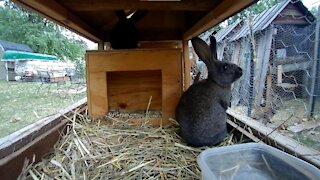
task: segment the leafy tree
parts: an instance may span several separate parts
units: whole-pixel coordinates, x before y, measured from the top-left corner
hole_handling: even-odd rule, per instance
[[[253,16],[259,14],[265,10],[273,6],[278,3],[278,0],[261,0],[247,8],[242,11],[238,13],[226,20],[227,23],[223,22],[213,27],[209,30],[207,30],[211,32],[218,31],[223,28],[223,25],[221,24],[225,24],[229,25],[233,23],[239,19],[244,20],[248,18],[249,16]]]
[[[246,19],[250,16],[253,16],[259,14],[265,10],[273,6],[279,2],[276,0],[261,0],[256,3],[245,9],[241,12],[228,19],[228,24],[232,24],[234,22],[238,19],[242,19],[242,20]]]
[[[0,8],[0,39],[5,40],[12,42],[20,43],[29,45],[34,51],[40,53],[56,55],[58,58],[63,60],[66,59],[73,61],[78,61],[84,58],[86,46],[84,42],[72,38],[68,38],[62,34],[64,30],[65,32],[65,29],[44,18],[43,18],[36,14],[23,9],[7,0],[5,6]]]
[[[312,8],[308,10],[316,17],[318,16],[317,13],[318,15],[318,11],[316,6],[312,6],[314,7],[310,7]]]

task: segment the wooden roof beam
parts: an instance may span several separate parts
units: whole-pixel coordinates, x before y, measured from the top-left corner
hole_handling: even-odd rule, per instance
[[[95,42],[98,42],[102,40],[101,38],[97,36],[98,32],[92,28],[78,17],[70,12],[55,1],[53,0],[49,0],[45,1],[41,0],[11,0],[15,3],[20,5],[24,8],[28,9],[41,15],[48,19],[49,19],[60,25],[69,29]]]
[[[150,1],[132,0],[121,0],[123,1],[115,0],[107,0],[109,1],[101,0],[93,0],[89,1],[85,0],[60,0],[58,2],[75,11],[99,11],[114,10],[127,9],[136,10],[140,9],[153,10],[164,10],[169,11],[167,10],[196,11],[208,11],[218,3],[222,0],[193,0],[171,1],[172,2],[164,1],[158,1],[154,2]]]
[[[188,40],[195,36],[199,36],[198,35],[221,22],[227,18],[231,16],[245,8],[249,5],[256,2],[258,0],[236,0],[238,1],[230,0],[225,0],[213,9],[204,17],[193,26],[184,33],[183,38],[184,40]]]

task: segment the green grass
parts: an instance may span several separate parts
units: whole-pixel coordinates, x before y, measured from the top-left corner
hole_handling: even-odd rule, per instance
[[[320,137],[319,139],[320,131],[320,127],[318,127],[313,130],[302,133],[300,133],[294,134],[293,139],[294,139],[303,144],[307,146],[317,150],[320,151]],[[314,133],[311,133],[312,132]]]
[[[58,83],[44,84],[33,82],[12,82],[0,81],[0,138],[10,134],[18,130],[43,118],[54,114],[68,106],[85,97],[87,93],[83,92],[78,94],[71,93],[71,91],[76,91],[82,89],[84,85],[74,84],[70,82],[66,82],[65,84]]]

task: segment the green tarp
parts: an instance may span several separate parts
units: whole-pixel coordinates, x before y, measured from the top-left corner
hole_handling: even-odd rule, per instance
[[[37,53],[25,52],[9,50],[8,50],[4,52],[4,56],[2,57],[2,61],[6,61],[21,60],[58,60],[56,56],[52,55],[41,54]]]

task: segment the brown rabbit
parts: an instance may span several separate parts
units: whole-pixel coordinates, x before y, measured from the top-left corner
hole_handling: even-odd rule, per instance
[[[231,96],[231,84],[242,76],[242,69],[234,64],[217,60],[216,40],[214,36],[210,36],[210,47],[202,40],[197,37],[193,38],[191,41],[196,53],[202,61],[206,64],[208,71],[208,78],[191,85],[188,90],[184,92],[176,108],[176,118],[180,125],[180,136],[184,139],[186,143],[192,146],[207,146],[214,145],[222,141],[225,137],[227,133],[226,123],[227,117],[226,110],[230,102]]]

